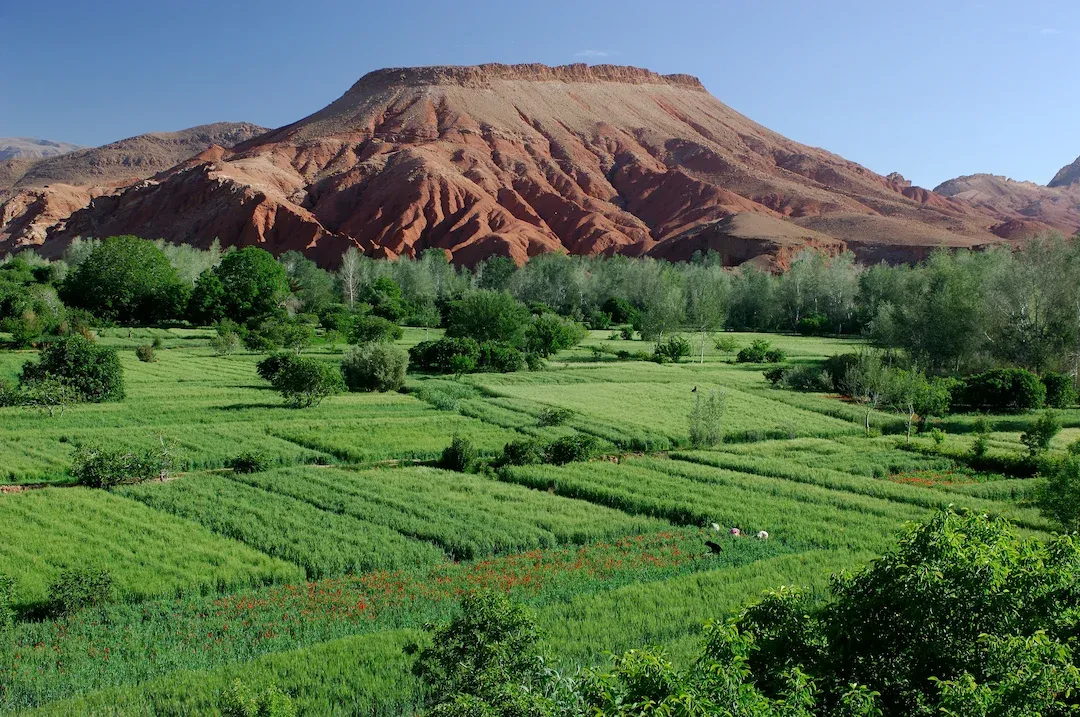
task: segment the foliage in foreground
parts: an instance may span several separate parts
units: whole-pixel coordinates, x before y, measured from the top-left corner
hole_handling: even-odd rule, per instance
[[[591,672],[567,688],[562,679],[542,671],[534,630],[525,613],[494,598],[465,602],[463,616],[433,634],[434,645],[423,652],[416,671],[433,685],[438,703],[431,715],[454,716],[499,714],[500,700],[521,699],[522,710],[503,714],[568,714],[599,716],[661,715],[750,717],[924,715],[988,716],[993,715],[1074,715],[1080,707],[1080,675],[1071,649],[1078,627],[1080,547],[1071,535],[1042,540],[1017,538],[1004,520],[947,510],[907,530],[896,547],[865,569],[836,576],[826,602],[815,602],[807,590],[785,588],[773,591],[732,619],[707,625],[700,659],[686,671],[677,669],[660,649],[644,648],[616,657],[608,670]]]
[[[274,685],[269,686],[261,691],[256,691],[240,679],[236,679],[223,691],[219,705],[223,717],[295,717],[297,711],[290,697]]]
[[[108,488],[127,483],[137,483],[152,479],[166,480],[173,472],[175,464],[167,443],[163,437],[158,448],[138,452],[121,449],[111,449],[99,446],[77,446],[73,453],[71,472],[77,484],[92,488]]]
[[[278,390],[289,405],[296,408],[316,406],[325,398],[343,392],[345,385],[340,369],[325,362],[309,357],[278,353],[271,355],[259,362],[257,369],[260,376],[267,380]]]

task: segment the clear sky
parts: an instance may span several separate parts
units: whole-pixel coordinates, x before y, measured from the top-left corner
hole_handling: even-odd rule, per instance
[[[493,62],[612,63],[697,75],[717,98],[755,120],[795,140],[829,149],[881,173],[895,171],[928,188],[956,175],[985,171],[1044,183],[1080,153],[1080,2],[1073,0],[711,0],[668,2],[632,0],[402,0],[376,3],[344,0],[117,0],[0,1],[0,136],[25,136],[96,145],[144,132],[170,130],[216,121],[249,121],[273,128],[297,120],[339,97],[360,75],[379,67]]]

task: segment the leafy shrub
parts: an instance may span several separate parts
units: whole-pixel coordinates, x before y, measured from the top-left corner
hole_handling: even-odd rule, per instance
[[[993,413],[1014,413],[1041,408],[1046,401],[1046,387],[1037,375],[1024,369],[1015,368],[991,369],[990,371],[967,377],[963,389],[957,392],[960,405],[965,408]]]
[[[828,374],[831,384],[831,390],[840,391],[844,391],[847,377],[852,368],[858,364],[860,359],[859,354],[855,353],[833,355],[824,361],[823,370]]]
[[[1057,408],[1062,409],[1071,407],[1076,405],[1078,400],[1077,392],[1073,378],[1070,374],[1063,373],[1047,372],[1040,378],[1046,389],[1045,405],[1049,408]]]
[[[233,353],[240,348],[241,340],[240,335],[234,330],[219,331],[210,339],[210,344],[217,355],[228,355]],[[248,344],[247,336],[245,338],[245,345],[251,350],[256,351],[269,350],[261,341],[254,346]],[[248,336],[254,339],[260,339],[259,335],[254,333],[249,333]]]
[[[733,353],[739,350],[740,346],[738,342],[733,336],[721,335],[714,340],[714,349],[722,353]]]
[[[1056,413],[1051,409],[1046,409],[1036,420],[1029,429],[1021,435],[1021,441],[1028,449],[1030,456],[1038,456],[1049,447],[1052,440],[1062,429],[1062,424]]]
[[[274,353],[258,362],[256,368],[258,375],[265,380],[272,383],[277,375],[287,366],[292,364],[295,360],[295,356],[283,353]]]
[[[472,442],[467,438],[455,436],[450,445],[445,448],[439,461],[439,466],[445,469],[461,472],[469,472],[476,464],[478,460],[478,453]]]
[[[123,399],[125,394],[123,370],[116,349],[101,346],[91,340],[79,335],[65,337],[45,347],[37,362],[28,361],[22,366],[21,382],[30,383],[50,377],[60,380],[72,388],[82,401],[95,402],[117,401]]]
[[[0,574],[0,630],[5,630],[13,626],[16,616],[14,608],[16,582],[14,578],[8,575]]]
[[[529,309],[507,292],[476,290],[451,305],[445,336],[452,338],[469,338],[478,342],[495,341],[518,347],[522,346],[532,319]]]
[[[139,345],[135,350],[136,355],[139,361],[147,363],[152,363],[157,361],[155,349],[152,344]]]
[[[689,436],[691,445],[695,448],[708,448],[713,447],[721,443],[723,439],[723,418],[726,401],[726,394],[712,389],[704,399],[702,390],[696,393],[694,406],[689,416]]]
[[[632,326],[625,326],[620,329],[620,335],[623,340],[634,340],[635,331]]]
[[[110,488],[116,485],[141,482],[153,479],[166,480],[175,469],[175,463],[165,439],[160,439],[160,447],[141,452],[84,445],[77,446],[73,451],[70,472],[78,485],[94,488]]]
[[[266,471],[269,469],[269,462],[263,453],[258,451],[247,451],[231,459],[229,465],[235,473],[242,474],[248,474]]]
[[[558,426],[562,425],[571,419],[575,415],[572,410],[560,407],[548,407],[541,410],[538,415],[538,423],[542,426]]]
[[[796,326],[796,330],[799,334],[806,335],[820,335],[828,332],[830,325],[828,317],[823,314],[818,313],[814,313],[807,316],[801,317]]]
[[[692,347],[689,341],[681,336],[675,335],[670,336],[655,347],[654,354],[664,360],[669,360],[677,364],[681,358],[691,355]]]
[[[324,398],[342,392],[344,388],[344,382],[339,368],[314,358],[301,356],[294,356],[291,361],[283,362],[277,373],[272,376],[271,383],[278,390],[289,405],[298,408],[318,405]]]
[[[587,327],[591,330],[605,330],[610,328],[612,324],[612,318],[610,314],[599,310],[592,310],[586,318]]]
[[[944,443],[946,436],[946,432],[939,428],[934,428],[929,431],[929,437],[931,438],[935,445],[940,446]]]
[[[0,405],[18,405],[47,412],[51,417],[57,414],[63,415],[66,409],[70,404],[80,402],[81,396],[66,382],[51,376],[47,375],[45,377],[24,383],[11,393],[6,396],[0,395]],[[0,394],[4,393],[4,389],[0,387]]]
[[[271,685],[260,691],[256,691],[237,678],[223,691],[218,706],[223,717],[296,717],[297,710],[290,697],[279,689],[276,685]]]
[[[347,352],[341,364],[341,371],[344,382],[349,391],[379,391],[386,392],[399,390],[404,383],[409,359],[407,352],[391,345],[370,343],[354,348]]]
[[[350,343],[358,344],[371,343],[390,343],[403,338],[403,329],[392,321],[379,316],[359,316],[354,319],[348,333],[348,339]]]
[[[525,353],[507,344],[494,341],[484,341],[479,346],[479,354],[476,365],[477,369],[485,372],[506,373],[515,372],[526,368]]]
[[[552,313],[543,313],[534,317],[525,332],[525,349],[546,358],[558,352],[575,346],[581,342],[587,334],[585,327],[578,323]]]
[[[572,462],[585,461],[593,456],[597,448],[597,439],[591,436],[582,434],[576,434],[562,437],[552,442],[545,448],[544,457],[545,464],[562,465]]]
[[[745,347],[739,351],[736,357],[736,361],[740,363],[755,363],[778,362],[783,360],[784,356],[783,352],[776,349],[772,349],[770,343],[762,339],[757,339],[752,342],[750,346]]]
[[[539,441],[526,439],[517,441],[509,442],[504,446],[502,453],[498,460],[498,465],[508,465],[517,466],[543,463],[545,446]]]
[[[526,367],[529,371],[539,371],[544,369],[544,361],[538,354],[526,352],[524,356]]]
[[[479,343],[471,338],[444,338],[421,342],[409,349],[410,363],[421,370],[440,374],[465,373],[475,369],[480,353]],[[465,370],[457,370],[471,363],[472,367]],[[459,357],[466,360],[455,362]]]
[[[985,457],[988,451],[988,441],[991,428],[989,421],[984,417],[979,417],[975,422],[973,429],[974,437],[971,449],[971,457],[977,460]]]
[[[85,568],[76,568],[63,571],[49,587],[49,602],[53,613],[62,616],[70,615],[85,608],[102,605],[112,600],[113,581],[109,572],[103,569]]]
[[[774,367],[763,372],[764,376],[772,385],[800,391],[828,391],[832,385],[829,375],[820,366],[813,364],[800,364],[795,366],[785,367]]]
[[[414,674],[423,680],[430,692],[433,709],[428,713],[434,717],[548,717],[558,713],[553,702],[545,697],[542,682],[546,675],[540,653],[539,638],[534,618],[527,608],[494,591],[483,591],[463,596],[460,615],[435,628],[430,637],[430,645],[422,650],[413,668]]]
[[[621,298],[612,297],[605,301],[601,308],[603,312],[610,316],[612,321],[617,324],[628,323],[632,321],[637,311],[631,303],[625,299]]]
[[[770,384],[775,387],[783,387],[785,378],[790,368],[779,366],[768,369],[763,372],[763,375]]]

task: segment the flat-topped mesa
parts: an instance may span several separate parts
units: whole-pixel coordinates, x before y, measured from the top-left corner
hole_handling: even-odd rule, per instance
[[[606,64],[592,65],[581,63],[557,66],[550,66],[538,63],[514,64],[489,63],[475,66],[436,66],[405,68],[386,68],[367,73],[351,87],[349,93],[388,85],[407,86],[440,85],[457,85],[467,87],[485,87],[496,81],[555,81],[581,83],[615,83],[645,85],[670,85],[704,92],[705,88],[696,77],[686,74],[674,74],[664,75],[642,68]]]

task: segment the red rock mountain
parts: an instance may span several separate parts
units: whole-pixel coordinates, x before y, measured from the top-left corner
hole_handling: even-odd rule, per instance
[[[265,128],[248,123],[216,123],[174,132],[144,134],[96,148],[84,149],[69,145],[75,150],[38,159],[21,157],[0,161],[0,232],[0,253],[7,247],[43,244],[49,231],[61,231],[70,214],[88,206],[92,198],[118,192],[124,187],[168,169],[200,152],[217,145],[231,146],[265,132]]]
[[[1002,241],[990,231],[1006,219],[993,211],[913,186],[898,175],[882,176],[834,154],[794,142],[744,117],[710,95],[696,78],[617,66],[484,65],[380,70],[364,76],[337,101],[298,122],[243,141],[229,150],[217,147],[116,193],[100,196],[48,230],[41,252],[56,255],[75,236],[104,236],[123,232],[205,246],[218,237],[225,245],[260,244],[276,253],[296,248],[331,267],[350,244],[379,257],[410,256],[431,247],[445,249],[457,262],[471,263],[491,255],[508,255],[521,262],[540,252],[655,254],[678,260],[703,247],[722,251],[732,265],[764,255],[766,264],[781,264],[799,247],[809,245],[837,251],[848,245],[863,259],[917,260],[937,245],[973,246]]]
[[[997,235],[1009,239],[1016,239],[1051,231],[1072,235],[1080,229],[1080,157],[1073,163],[1062,168],[1046,186],[1030,182],[1016,181],[1006,177],[988,174],[976,174],[959,177],[943,183],[933,190],[939,194],[968,203],[1001,218],[1001,222],[990,229]]]

